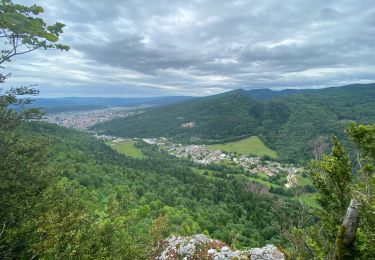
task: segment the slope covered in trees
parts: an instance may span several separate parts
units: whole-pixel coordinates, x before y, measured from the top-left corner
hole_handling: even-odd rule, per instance
[[[48,257],[64,256],[68,257],[97,256],[109,257],[122,256],[143,260],[151,250],[152,245],[159,239],[171,234],[189,235],[203,233],[237,246],[259,246],[269,243],[286,245],[286,241],[276,233],[271,224],[284,221],[273,209],[284,205],[286,214],[293,219],[297,212],[297,204],[286,198],[269,194],[258,194],[251,191],[256,184],[241,178],[227,175],[224,169],[217,169],[218,175],[213,178],[199,174],[192,170],[192,165],[190,161],[174,158],[149,148],[144,150],[147,159],[139,160],[121,155],[103,143],[86,134],[77,131],[43,123],[34,123],[23,127],[19,133],[19,140],[30,140],[50,148],[47,154],[41,150],[39,159],[29,153],[24,154],[25,163],[43,175],[38,177],[28,170],[18,166],[19,172],[13,175],[22,181],[16,189],[9,190],[11,197],[2,197],[1,205],[8,205],[20,199],[25,203],[18,203],[16,208],[10,207],[8,211],[2,213],[1,219],[6,221],[5,232],[0,245],[2,254],[17,257],[30,257],[34,255]],[[26,158],[38,160],[38,168],[27,162]],[[8,189],[12,188],[12,178],[9,174]],[[33,194],[29,200],[21,199],[29,195]],[[14,216],[19,220],[15,223],[11,222]],[[17,155],[9,155],[9,160]]]
[[[271,243],[290,249],[292,253],[310,259],[311,255],[332,255],[336,249],[334,242],[351,193],[360,199],[364,209],[357,241],[351,254],[372,256],[371,243],[373,236],[373,199],[372,195],[373,183],[373,135],[364,140],[362,132],[354,128],[352,136],[360,138],[360,147],[365,147],[372,157],[368,159],[362,151],[363,173],[349,177],[351,171],[347,155],[336,147],[334,153],[313,165],[312,172],[315,187],[320,191],[318,198],[321,205],[314,213],[307,211],[299,204],[287,197],[262,192],[261,187],[225,166],[202,166],[202,171],[209,171],[214,174],[204,175],[193,170],[196,166],[190,161],[169,156],[148,145],[137,144],[147,158],[135,159],[118,153],[105,144],[84,133],[45,123],[31,123],[23,126],[17,134],[16,142],[11,144],[13,153],[7,155],[5,162],[10,169],[3,173],[1,204],[7,206],[8,211],[2,211],[0,217],[4,224],[3,231],[0,237],[0,253],[5,257],[25,258],[34,256],[50,258],[61,257],[122,257],[134,259],[148,259],[153,253],[152,248],[160,241],[171,234],[186,235],[204,233],[240,248],[244,246],[256,247]],[[321,232],[319,222],[313,225],[317,217],[331,231],[325,238],[329,244],[320,244],[321,236],[316,236],[317,232]],[[354,186],[347,187],[348,178],[353,178]],[[12,162],[22,158],[17,165]],[[362,192],[370,197],[361,197]],[[304,246],[299,241],[307,241]],[[316,171],[320,166],[324,169]],[[344,179],[341,172],[346,174]]]
[[[326,146],[328,138],[332,133],[342,136],[342,130],[348,122],[353,121],[364,123],[370,123],[375,121],[375,83],[366,85],[353,85],[315,90],[293,91],[271,95],[267,93],[260,98],[250,91],[239,90],[149,110],[142,114],[130,118],[118,119],[95,126],[94,129],[113,135],[128,137],[157,137],[162,136],[169,137],[186,142],[221,142],[256,134],[271,148],[277,151],[282,159],[296,162],[306,160],[313,157],[313,150],[318,145]],[[193,123],[191,127],[183,127],[187,123]],[[251,98],[252,94],[258,100]]]
[[[245,135],[252,129],[256,127],[257,122],[248,112],[251,107],[255,105],[255,101],[248,98],[237,91],[233,91],[224,94],[202,98],[180,103],[174,105],[151,109],[146,112],[136,117],[127,118],[126,120],[116,119],[106,124],[100,125],[94,129],[100,129],[107,133],[120,136],[135,137],[159,137],[157,136],[175,137],[181,139],[198,141],[203,138],[214,139],[220,139],[228,137]],[[187,123],[192,123],[192,127],[182,127]]]

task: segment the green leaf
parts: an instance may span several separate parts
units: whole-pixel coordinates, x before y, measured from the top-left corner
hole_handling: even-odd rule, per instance
[[[44,36],[45,39],[51,42],[56,42],[58,41],[58,37],[55,35],[51,33],[45,33]]]
[[[6,14],[2,14],[2,16],[5,22],[10,23],[13,25],[23,26],[26,23],[28,23],[28,21],[27,17],[21,14],[17,13],[4,13]]]

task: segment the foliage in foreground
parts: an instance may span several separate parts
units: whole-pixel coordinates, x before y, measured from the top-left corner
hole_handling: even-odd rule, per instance
[[[375,203],[374,196],[375,180],[374,176],[375,156],[375,125],[359,125],[351,124],[347,131],[349,136],[355,144],[357,160],[355,163],[350,163],[349,156],[336,137],[332,139],[333,146],[331,154],[324,156],[322,160],[313,162],[311,169],[312,181],[318,193],[317,199],[320,206],[315,212],[319,219],[315,225],[302,229],[294,229],[294,242],[296,249],[294,253],[297,257],[304,259],[375,259],[375,253],[373,245],[375,241]]]
[[[152,246],[159,240],[170,234],[190,235],[198,233],[205,233],[231,244],[239,246],[259,246],[269,243],[279,244],[284,242],[271,227],[269,223],[283,221],[270,209],[283,199],[277,196],[265,195],[261,196],[249,191],[249,183],[224,175],[219,178],[210,178],[191,171],[190,162],[172,158],[155,151],[145,151],[149,159],[137,160],[119,154],[106,145],[85,134],[55,126],[39,123],[34,123],[22,129],[17,138],[20,146],[27,145],[27,139],[36,143],[46,140],[42,147],[49,147],[48,152],[40,151],[40,159],[33,157],[27,160],[29,155],[23,155],[23,160],[17,155],[8,158],[10,164],[18,159],[17,174],[11,169],[5,172],[9,178],[9,182],[3,188],[10,187],[16,178],[23,181],[17,189],[9,190],[8,195],[3,197],[2,205],[9,205],[17,201],[17,208],[11,206],[6,215],[1,216],[2,223],[6,223],[1,241],[3,255],[18,257],[42,256],[47,257],[114,257],[118,256],[142,259],[147,258],[152,251]],[[288,202],[288,214],[291,218],[296,212],[296,208],[292,202]],[[26,167],[30,164],[36,177],[32,179]],[[41,165],[32,165],[29,161],[38,161]]]

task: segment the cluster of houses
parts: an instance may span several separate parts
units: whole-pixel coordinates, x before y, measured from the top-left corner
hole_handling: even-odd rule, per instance
[[[194,128],[196,125],[194,121],[190,122],[187,122],[182,124],[181,127],[186,128]]]
[[[106,134],[100,135],[98,134],[94,131],[87,131],[85,132],[90,133],[97,139],[103,141],[111,141],[113,143],[121,143],[127,140],[121,137],[114,136],[108,135],[104,135]]]
[[[278,162],[262,160],[258,157],[242,155],[240,157],[232,153],[227,153],[220,150],[210,150],[204,145],[187,145],[177,144],[169,141],[165,138],[149,138],[142,141],[152,145],[156,145],[170,154],[175,156],[188,158],[197,163],[208,165],[206,164],[218,163],[226,160],[238,165],[246,171],[253,174],[256,174],[260,172],[264,173],[269,176],[274,176],[282,172],[287,173],[288,186],[291,187],[297,185],[297,179],[296,174],[300,169],[290,165],[285,165]]]
[[[140,112],[128,111],[133,108],[121,107],[119,108],[114,108],[94,110],[84,111],[75,111],[56,113],[46,114],[43,118],[44,121],[51,123],[55,123],[65,127],[78,129],[83,130],[88,129],[92,126],[96,124],[105,122],[115,118],[120,118],[132,116]]]
[[[194,161],[201,164],[205,164],[218,163],[223,160],[228,159],[230,160],[230,156],[218,150],[213,151],[208,149],[203,145],[188,145],[186,146],[172,146],[167,149],[168,152],[178,157],[186,157],[190,158]]]
[[[162,149],[168,152],[168,153],[177,157],[185,157],[190,159],[195,162],[202,164],[218,163],[226,159],[231,161],[231,156],[219,150],[213,151],[208,149],[203,145],[187,145],[177,144],[169,141],[165,138],[146,138],[141,140],[145,142],[152,145],[156,145]]]
[[[295,175],[299,169],[293,166],[285,165],[282,164],[278,162],[270,161],[263,161],[258,157],[248,157],[244,155],[242,155],[239,159],[235,158],[232,159],[236,162],[238,161],[239,165],[247,171],[251,173],[255,173],[262,172],[269,176],[274,176],[282,172],[288,172],[286,173]]]

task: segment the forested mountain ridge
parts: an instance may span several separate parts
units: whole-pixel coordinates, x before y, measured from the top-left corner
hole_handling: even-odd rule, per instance
[[[198,98],[191,101],[182,102],[177,104],[151,109],[144,113],[136,117],[132,117],[127,120],[116,119],[106,124],[99,125],[93,129],[100,129],[107,133],[120,136],[124,133],[128,137],[156,137],[160,136],[175,137],[188,140],[198,140],[203,137],[207,137],[211,139],[220,139],[233,136],[239,136],[249,133],[248,129],[252,129],[256,127],[257,122],[248,111],[256,102],[243,95],[238,91],[233,91],[226,93],[202,98]],[[192,127],[182,127],[186,123],[192,123]]]
[[[322,140],[328,141],[333,133],[342,138],[345,136],[343,131],[350,122],[355,122],[368,124],[375,122],[375,84],[367,84],[365,85],[357,84],[340,87],[336,87],[314,90],[307,90],[304,93],[274,98],[264,103],[260,104],[260,109],[251,111],[261,111],[259,114],[261,128],[257,130],[256,134],[269,146],[279,152],[284,158],[297,160],[302,158],[309,159],[313,158],[313,154],[314,146]]]
[[[170,137],[183,142],[208,142],[216,140],[234,139],[249,135],[258,135],[268,146],[277,151],[283,159],[295,162],[311,158],[315,139],[328,140],[331,134],[342,135],[342,130],[348,122],[355,121],[362,123],[370,123],[375,121],[375,84],[358,84],[322,89],[284,92],[270,95],[266,90],[266,95],[256,96],[253,91],[237,90],[217,95],[206,97],[149,110],[142,114],[124,119],[118,119],[94,126],[95,130],[114,135],[128,137],[157,137],[161,136]],[[191,122],[191,127],[183,127]],[[251,98],[252,94],[255,98]]]
[[[27,223],[28,229],[36,231],[23,235],[17,250],[26,256],[28,251],[35,250],[45,256],[68,255],[76,257],[83,255],[121,256],[133,259],[143,259],[151,251],[152,239],[160,239],[170,234],[189,235],[204,233],[230,244],[234,244],[239,247],[248,246],[257,247],[269,243],[284,244],[285,240],[277,234],[270,224],[281,223],[283,218],[276,209],[278,208],[287,216],[293,219],[298,211],[297,203],[290,199],[276,195],[250,192],[250,186],[254,187],[254,183],[218,171],[217,177],[207,177],[192,170],[193,164],[187,160],[176,159],[153,149],[143,150],[148,159],[139,160],[124,156],[114,151],[108,146],[85,133],[45,123],[33,123],[22,127],[20,134],[23,140],[44,140],[52,148],[48,156],[48,166],[55,171],[55,177],[49,177],[52,182],[50,189],[36,194],[30,205],[18,204],[17,208],[25,210],[31,205],[38,205],[32,210],[32,219],[26,216],[14,227],[15,231]],[[43,233],[56,234],[40,241],[34,239]],[[62,240],[59,236],[71,231],[71,227],[77,230]],[[149,230],[158,229],[157,237],[150,237]],[[63,247],[72,243],[76,246],[75,252]],[[8,227],[7,239],[11,239],[12,229]],[[43,213],[43,208],[50,204],[52,208]],[[59,219],[72,211],[71,217]],[[145,248],[128,248],[140,244]],[[114,249],[126,241],[122,249]],[[107,252],[95,251],[103,248],[108,248]],[[56,205],[49,200],[58,198]],[[29,189],[17,192],[18,196]],[[57,244],[62,248],[51,248]],[[130,226],[123,230],[122,225]],[[6,213],[12,214],[12,209]],[[86,252],[91,247],[92,252]]]
[[[245,90],[241,89],[238,91],[241,91],[246,95],[256,100],[266,100],[271,99],[277,97],[289,95],[294,94],[307,92],[309,90],[303,89],[287,89],[278,91],[270,89],[263,89]]]

